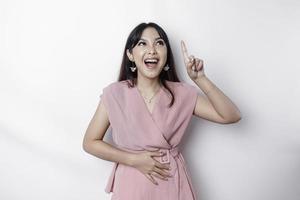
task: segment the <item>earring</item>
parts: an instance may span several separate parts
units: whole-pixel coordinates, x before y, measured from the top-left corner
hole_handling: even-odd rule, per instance
[[[165,71],[168,71],[169,67],[167,64],[164,68]]]
[[[131,71],[134,72],[135,72],[136,68],[137,67],[134,67],[133,61],[132,64],[133,67],[130,67]]]

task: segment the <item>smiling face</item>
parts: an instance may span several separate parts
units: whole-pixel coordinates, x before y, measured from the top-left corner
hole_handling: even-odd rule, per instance
[[[127,55],[130,60],[135,63],[137,68],[138,76],[143,76],[149,78],[157,78],[159,75],[163,67],[165,66],[167,58],[167,47],[164,40],[161,38],[155,28],[151,27],[147,27],[143,32],[139,41],[134,47],[131,53],[127,48]]]

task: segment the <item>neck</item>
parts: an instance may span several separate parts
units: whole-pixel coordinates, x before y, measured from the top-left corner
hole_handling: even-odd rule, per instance
[[[136,84],[138,89],[144,92],[150,94],[148,93],[152,93],[156,91],[157,91],[157,89],[161,87],[160,81],[158,77],[154,78],[156,79],[140,78],[138,77],[136,80]]]

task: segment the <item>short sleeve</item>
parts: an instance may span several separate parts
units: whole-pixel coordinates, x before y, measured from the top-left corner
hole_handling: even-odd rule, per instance
[[[102,101],[104,105],[104,106],[109,118],[110,118],[110,114],[109,99],[109,89],[108,87],[104,87],[102,90],[102,92],[99,97],[100,99],[100,101]]]
[[[192,110],[193,112],[196,106],[198,95],[198,90],[195,86],[191,85],[190,86],[190,93],[189,93],[191,101],[192,106]]]

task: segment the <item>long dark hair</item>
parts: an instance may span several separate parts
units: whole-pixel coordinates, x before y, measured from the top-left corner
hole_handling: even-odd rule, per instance
[[[123,55],[118,81],[121,81],[126,80],[128,84],[128,87],[133,87],[136,85],[137,71],[133,72],[131,71],[130,67],[132,67],[132,63],[129,59],[126,52],[128,48],[131,54],[132,50],[133,49],[140,39],[144,30],[148,27],[150,27],[155,28],[159,35],[164,41],[166,45],[167,49],[167,59],[166,63],[169,67],[169,70],[165,71],[166,70],[162,70],[159,76],[159,79],[163,86],[170,92],[172,99],[169,105],[170,108],[172,106],[175,99],[174,95],[170,88],[167,85],[165,80],[171,81],[174,82],[180,82],[180,81],[177,75],[176,70],[175,64],[172,51],[170,45],[167,35],[163,29],[158,25],[155,23],[151,22],[149,23],[142,23],[138,25],[132,30],[127,39],[127,41],[124,50]]]

